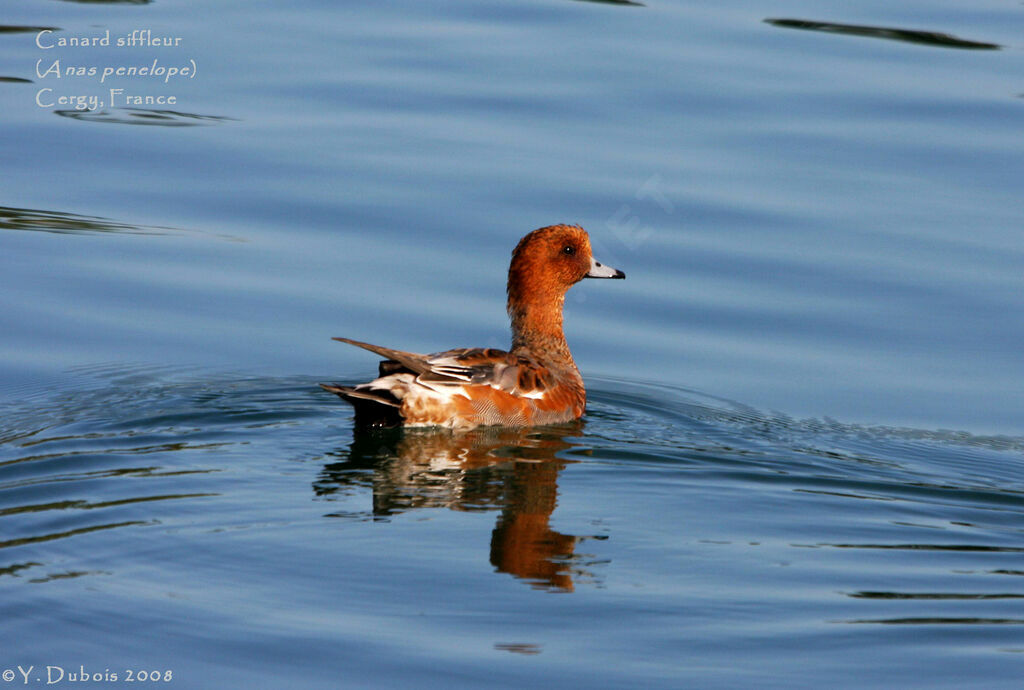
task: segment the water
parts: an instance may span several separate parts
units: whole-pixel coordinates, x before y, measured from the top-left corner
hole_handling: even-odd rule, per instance
[[[108,686],[154,670],[176,687],[491,687],[567,684],[583,687],[1017,687],[1024,668],[1022,563],[1024,266],[1021,10],[1015,3],[737,3],[711,8],[679,2],[606,3],[551,0],[344,5],[308,0],[297,4],[207,2],[200,17],[179,3],[22,3],[5,13],[0,40],[0,612],[4,640],[0,669],[66,685],[83,670]],[[361,381],[376,369],[372,355],[330,341],[337,334],[425,352],[461,345],[507,346],[503,283],[510,249],[525,231],[559,221],[588,227],[599,259],[628,273],[627,281],[588,281],[569,292],[566,333],[589,386],[588,414],[581,423],[537,430],[365,435],[352,431],[350,410],[315,386],[319,380]],[[151,66],[196,65],[195,78],[40,76],[56,59],[65,67]],[[182,39],[178,47],[38,47],[37,34],[42,41],[141,32]],[[109,98],[109,88],[177,101],[172,105],[39,106],[37,94]]]

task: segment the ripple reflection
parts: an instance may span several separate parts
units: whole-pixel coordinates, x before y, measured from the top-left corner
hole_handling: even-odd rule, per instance
[[[945,33],[887,27],[848,24],[785,18],[771,18],[763,20],[767,23],[778,27],[884,39],[946,48],[982,50],[997,50],[1003,47],[998,44],[966,40]]]
[[[0,230],[32,231],[71,235],[114,234],[156,236],[179,235],[185,234],[209,236],[236,242],[245,242],[244,238],[223,234],[163,226],[156,226],[132,224],[103,217],[68,212],[0,206]]]
[[[598,4],[607,4],[625,6],[637,6],[642,7],[646,6],[642,3],[631,0],[575,0],[581,2],[588,2]]]
[[[0,25],[0,34],[11,33],[37,33],[41,31],[57,31],[62,30],[57,27],[47,26],[6,25]]]
[[[169,110],[134,108],[116,108],[111,111],[105,110],[92,111],[63,109],[53,111],[56,115],[80,121],[115,124],[174,127],[188,127],[218,124],[227,121],[233,121],[237,118],[222,116],[205,115]]]
[[[133,225],[101,217],[83,215],[65,212],[0,206],[0,230],[25,230],[67,234],[113,233],[151,235],[162,235],[174,232],[172,228]]]

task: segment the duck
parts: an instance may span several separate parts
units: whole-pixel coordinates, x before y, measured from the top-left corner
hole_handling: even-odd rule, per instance
[[[563,305],[568,289],[585,278],[624,279],[624,272],[598,262],[593,256],[588,233],[578,225],[558,224],[537,229],[524,236],[513,249],[507,284],[507,310],[511,324],[511,347],[508,351],[492,348],[463,348],[423,354],[393,349],[343,337],[332,339],[381,355],[377,379],[353,386],[321,382],[322,388],[354,406],[356,427],[439,427],[462,431],[484,426],[523,427],[564,423],[580,418],[585,410],[587,392],[563,333]]]

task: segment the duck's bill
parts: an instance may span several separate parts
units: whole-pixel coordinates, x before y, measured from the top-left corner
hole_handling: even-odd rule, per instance
[[[625,279],[625,274],[621,271],[616,269],[602,264],[592,258],[590,270],[585,277],[590,278],[598,278]]]

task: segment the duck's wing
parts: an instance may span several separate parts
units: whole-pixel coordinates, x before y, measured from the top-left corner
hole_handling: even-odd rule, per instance
[[[414,374],[418,382],[429,387],[451,385],[478,385],[489,386],[517,396],[540,398],[557,383],[550,370],[534,361],[494,348],[463,348],[428,354],[421,354],[396,350],[337,336],[334,340],[347,343],[373,352],[388,359],[381,363],[381,376],[404,371]]]
[[[514,396],[539,399],[558,384],[556,378],[548,368],[532,360],[501,350],[490,348],[474,348],[449,351],[430,355],[431,373],[419,376],[418,381],[432,381],[435,376],[470,385],[488,386]]]
[[[426,359],[430,370],[420,375],[419,380],[442,383],[446,382],[475,385],[493,385],[513,362],[513,358],[508,352],[492,348],[462,348],[432,354]]]
[[[432,356],[436,367],[448,376],[457,373],[461,380],[446,379],[435,383],[429,373],[416,377],[417,383],[440,393],[456,396],[464,395],[470,402],[475,418],[484,424],[499,424],[512,425],[561,422],[578,417],[584,412],[585,392],[577,371],[555,371],[532,358],[498,350],[474,349],[451,351]]]

